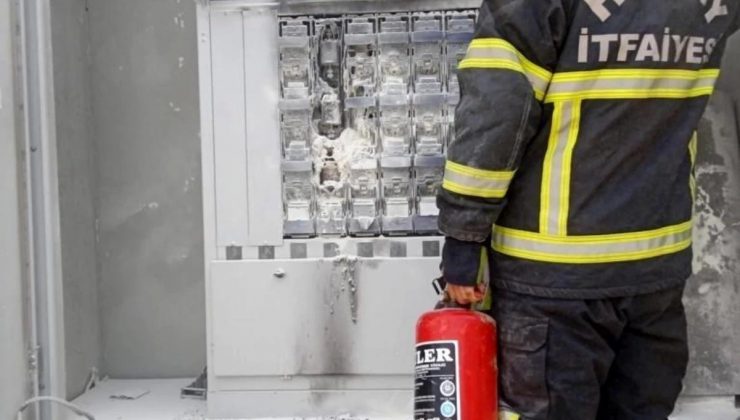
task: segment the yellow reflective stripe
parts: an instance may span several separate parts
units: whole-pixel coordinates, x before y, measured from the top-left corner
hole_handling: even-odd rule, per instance
[[[569,209],[570,195],[571,172],[573,152],[577,141],[580,125],[581,105],[580,101],[555,102],[552,125],[543,167],[540,207],[540,231],[546,234],[567,235],[567,221]]]
[[[558,73],[553,75],[546,98],[546,102],[577,99],[637,99],[660,98],[685,98],[709,95],[713,92],[716,81],[719,75],[719,69],[708,69],[695,71],[689,70],[624,69],[604,69],[600,70]]]
[[[503,198],[506,196],[507,190],[501,189],[488,189],[468,187],[445,178],[443,181],[442,186],[445,190],[459,194],[464,195],[482,198]]]
[[[592,235],[575,235],[562,237],[521,230],[514,229],[496,225],[495,230],[507,236],[546,243],[559,244],[571,244],[590,245],[630,243],[643,240],[650,240],[678,233],[683,233],[691,230],[693,226],[692,220],[683,223],[652,230],[624,233]]]
[[[506,255],[543,262],[585,264],[619,262],[640,260],[669,254],[681,251],[691,246],[692,236],[692,221],[677,225],[649,231],[615,234],[575,236],[556,236],[507,228],[498,226],[494,228],[493,247],[496,251]]]
[[[476,282],[477,285],[484,287],[485,293],[483,300],[474,305],[474,309],[478,311],[487,311],[491,309],[492,305],[492,294],[490,286],[490,269],[488,255],[488,249],[484,246],[481,251],[478,274]]]
[[[499,253],[513,257],[535,261],[552,263],[585,264],[610,263],[635,261],[673,254],[685,250],[691,246],[691,238],[687,240],[675,245],[658,248],[645,252],[595,255],[589,256],[573,256],[558,254],[535,252],[531,252],[501,245],[494,245],[494,249]]]
[[[510,70],[524,74],[529,81],[538,100],[543,100],[553,73],[533,63],[522,54],[511,44],[503,39],[493,38],[481,38],[472,41],[465,58],[458,64],[458,69],[503,69]]]
[[[573,153],[577,140],[580,127],[581,105],[581,101],[575,101],[572,105],[570,123],[568,129],[567,143],[565,149],[561,171],[560,196],[558,228],[557,233],[560,235],[567,235],[567,223],[569,211],[572,162]]]
[[[532,78],[520,64],[504,60],[490,59],[465,59],[457,68],[462,69],[505,69],[523,73],[528,79],[532,87],[535,97],[538,101],[542,101],[545,97],[546,93],[546,86],[542,87],[538,80]]]
[[[442,187],[449,191],[464,195],[473,196],[483,198],[502,198],[505,196],[509,186],[514,176],[515,171],[494,171],[475,168],[459,164],[451,161],[446,161],[445,173]]]
[[[535,64],[528,59],[521,53],[509,42],[499,38],[481,38],[471,41],[471,47],[478,48],[500,48],[505,49],[517,55],[519,60],[523,66],[538,77],[549,82],[552,76],[551,72]]]
[[[686,70],[676,69],[646,69],[635,68],[631,69],[607,69],[583,71],[564,72],[554,74],[552,80],[553,83],[573,81],[613,79],[638,78],[643,79],[675,79],[694,80],[698,78],[717,78],[720,73],[719,69]]]
[[[515,171],[500,171],[486,170],[463,165],[449,160],[447,160],[445,166],[446,171],[452,172],[471,177],[485,180],[504,181],[510,181],[514,178]]]
[[[695,169],[696,159],[698,148],[698,135],[696,131],[694,131],[688,145],[691,165],[690,172],[689,181],[689,185],[690,193],[692,200],[692,212],[693,210],[693,205],[696,201],[697,181],[696,183]]]
[[[540,219],[539,221],[540,231],[544,233],[549,233],[550,210],[551,204],[550,200],[552,196],[550,188],[553,172],[553,160],[554,162],[557,146],[561,143],[559,140],[561,133],[562,122],[563,116],[564,102],[557,102],[554,107],[547,149],[543,165],[543,172],[541,188],[540,207]]]
[[[499,420],[520,420],[520,415],[516,413],[509,411],[501,411],[499,415]]]

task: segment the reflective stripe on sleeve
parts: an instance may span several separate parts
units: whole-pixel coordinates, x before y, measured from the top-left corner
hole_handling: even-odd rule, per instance
[[[485,198],[502,198],[505,196],[509,186],[514,176],[514,171],[496,171],[484,170],[459,164],[448,160],[446,164],[444,178],[442,187],[446,190],[463,195]]]
[[[620,262],[641,260],[674,253],[690,248],[692,241],[692,221],[677,225],[648,231],[618,234],[562,237],[512,229],[498,226],[494,228],[493,247],[497,252],[514,257],[537,261],[555,263],[586,264]]]
[[[626,69],[605,69],[601,70],[557,73],[552,78],[546,97],[546,102],[552,102],[577,99],[626,99],[673,98],[677,99],[704,96],[712,93],[719,74],[719,69],[709,69],[696,71],[686,70]]]
[[[547,91],[552,75],[549,71],[531,62],[511,44],[503,39],[493,38],[480,38],[472,41],[469,47],[465,58],[460,63],[457,69],[507,69],[524,74],[529,81],[538,100],[543,100]]]

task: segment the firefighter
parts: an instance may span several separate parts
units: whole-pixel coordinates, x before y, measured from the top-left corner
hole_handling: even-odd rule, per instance
[[[670,415],[682,386],[688,358],[685,314],[681,298],[692,267],[692,206],[696,189],[693,171],[697,145],[696,128],[717,80],[722,53],[729,35],[737,29],[740,4],[733,0],[485,0],[480,11],[476,34],[458,71],[462,97],[455,114],[456,134],[448,150],[444,180],[438,196],[440,230],[446,235],[442,266],[447,295],[461,304],[485,302],[484,284],[490,270],[492,312],[499,325],[500,402],[511,418],[584,420],[597,419],[659,420]]]

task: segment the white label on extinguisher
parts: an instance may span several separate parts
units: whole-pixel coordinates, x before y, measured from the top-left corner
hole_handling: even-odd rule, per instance
[[[415,389],[414,408],[414,420],[460,420],[459,377],[458,354],[458,341],[436,341],[420,343],[416,346]]]

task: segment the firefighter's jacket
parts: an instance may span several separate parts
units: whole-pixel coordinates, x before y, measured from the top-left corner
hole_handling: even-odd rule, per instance
[[[476,35],[458,69],[462,95],[455,115],[456,135],[449,147],[443,185],[438,197],[441,231],[449,237],[475,244],[491,239],[494,252],[493,279],[499,287],[521,292],[558,297],[619,296],[653,291],[682,283],[691,273],[692,211],[695,186],[693,168],[697,147],[696,128],[715,85],[727,37],[738,28],[739,0],[485,0],[480,12]],[[466,264],[460,259],[445,264]]]

